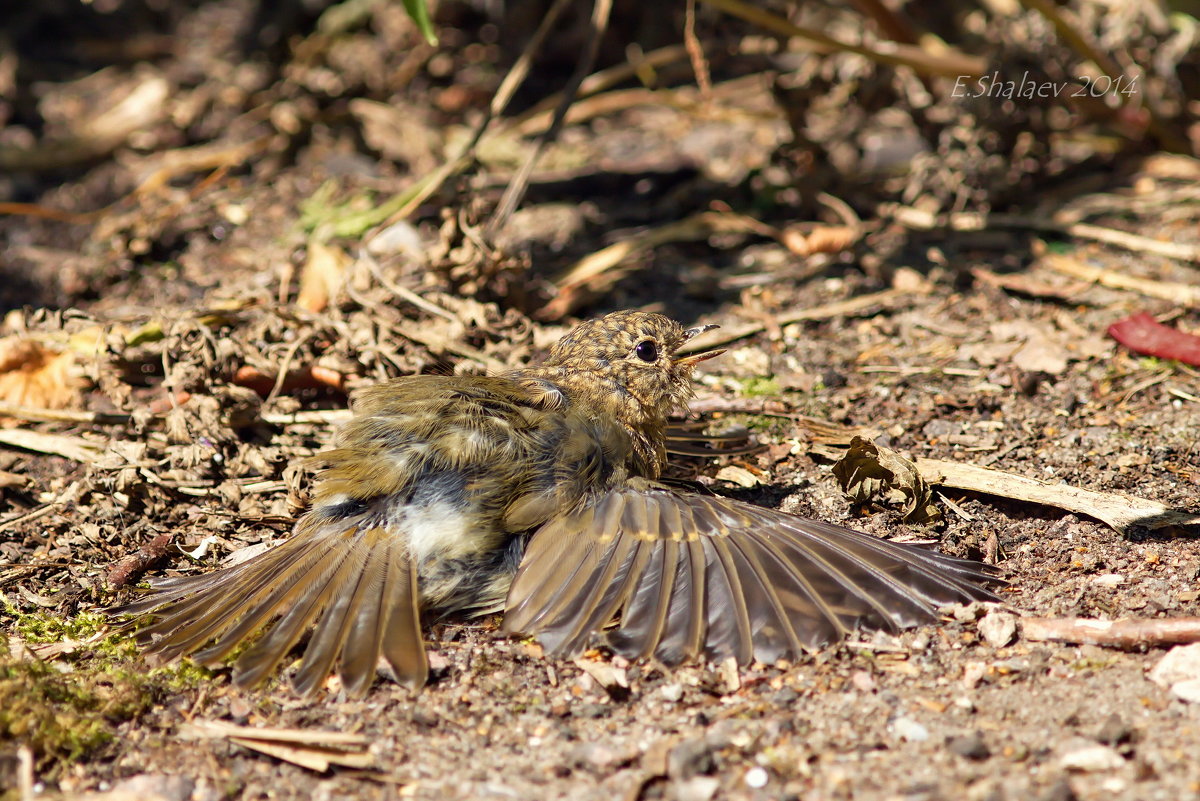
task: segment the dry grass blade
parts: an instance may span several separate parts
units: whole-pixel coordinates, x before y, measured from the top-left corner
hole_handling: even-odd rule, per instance
[[[96,412],[60,409],[52,409],[0,402],[0,416],[29,421],[46,422],[63,422],[102,425],[126,425],[131,419],[131,415],[117,412]]]
[[[682,220],[641,232],[582,258],[553,280],[559,294],[542,309],[541,318],[548,320],[561,319],[584,302],[588,294],[602,292],[613,285],[623,275],[616,269],[627,260],[638,254],[670,242],[695,241],[704,239],[715,233],[757,233],[773,236],[778,232],[747,216],[723,212],[705,211]]]
[[[0,430],[0,445],[6,445],[45,454],[60,456],[83,463],[90,463],[99,458],[104,449],[99,445],[81,438],[19,429]]]
[[[396,324],[392,326],[395,332],[408,339],[424,346],[434,353],[450,353],[476,362],[492,373],[500,373],[505,371],[509,368],[505,363],[474,348],[454,341],[440,335],[433,331],[420,330],[415,325],[401,324]]]
[[[1200,286],[1140,278],[1121,272],[1090,266],[1070,257],[1057,255],[1048,255],[1041,261],[1044,265],[1061,274],[1113,289],[1131,291],[1150,297],[1173,301],[1178,304],[1191,307],[1200,307]]]
[[[1100,242],[1136,252],[1144,252],[1190,262],[1200,262],[1200,248],[1194,245],[1162,241],[1105,227],[1083,223],[1064,223],[1026,215],[965,212],[943,215],[935,215],[922,210],[897,204],[881,204],[880,213],[907,227],[919,230],[942,228],[962,232],[974,232],[995,229],[1025,229],[1062,235]]]
[[[562,98],[555,112],[551,123],[539,139],[534,149],[512,179],[496,208],[485,232],[487,239],[492,239],[516,209],[524,195],[533,170],[547,144],[556,138],[571,104],[574,100],[580,86],[589,73],[595,61],[600,42],[607,28],[612,6],[612,0],[594,0],[591,21],[591,29],[585,50],[581,56],[574,72],[562,92]]]
[[[822,50],[855,53],[878,63],[909,67],[921,75],[956,77],[963,76],[978,77],[988,68],[985,60],[946,48],[942,53],[933,54],[919,47],[891,42],[876,42],[869,45],[855,44],[838,40],[812,29],[799,26],[777,15],[739,0],[703,0],[707,4],[780,35],[799,38]]]
[[[456,156],[448,160],[434,172],[427,175],[411,188],[389,202],[397,205],[397,210],[386,219],[385,226],[406,218],[437,191],[448,178],[466,166],[492,120],[501,114],[529,73],[534,57],[541,48],[545,38],[561,13],[569,4],[569,0],[556,0],[543,16],[536,31],[497,89],[487,113],[476,126],[471,137]]]
[[[659,69],[689,57],[684,45],[671,45],[644,54],[636,63],[627,62],[593,73],[581,83],[576,94],[579,99],[602,92],[631,78],[640,75],[642,71]],[[562,101],[564,93],[560,92],[545,98],[526,111],[513,118],[503,125],[502,130],[515,128],[526,135],[547,126],[554,110]],[[570,113],[568,119],[573,119]]]
[[[910,293],[897,289],[890,289],[845,300],[775,316],[774,321],[777,325],[782,326],[804,321],[815,321],[862,314],[882,307],[887,308],[900,304]],[[692,353],[722,345],[757,334],[765,329],[765,323],[752,323],[742,326],[718,329],[713,335],[704,337],[703,344],[699,342],[689,342],[679,351],[684,354]]]
[[[181,728],[180,735],[185,738],[225,738],[245,747],[317,772],[325,772],[332,765],[361,769],[373,766],[375,762],[374,756],[367,751],[370,741],[366,736],[341,732],[300,729],[262,728],[240,726],[220,721],[200,721],[188,724]]]
[[[164,113],[170,90],[167,80],[158,74],[147,74],[138,79],[122,98],[116,99],[92,118],[80,121],[72,134],[57,140],[41,142],[31,147],[11,146],[0,147],[0,169],[5,171],[58,169],[91,160],[107,154],[122,144],[133,133],[148,126]]]

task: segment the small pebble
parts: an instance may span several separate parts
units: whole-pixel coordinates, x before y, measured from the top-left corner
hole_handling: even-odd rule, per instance
[[[1105,745],[1093,744],[1077,748],[1062,755],[1059,760],[1059,766],[1068,771],[1087,772],[1097,772],[1117,769],[1125,765],[1125,760],[1113,749]]]
[[[769,780],[769,776],[766,770],[761,767],[754,767],[747,771],[744,778],[745,783],[751,788],[758,789],[765,787]]]
[[[592,742],[579,744],[571,750],[571,762],[576,765],[590,767],[599,770],[604,770],[626,761],[627,755],[619,752],[607,744]]]
[[[400,221],[384,229],[370,239],[366,244],[369,253],[376,256],[382,256],[396,254],[402,254],[415,259],[421,259],[425,249],[418,231],[412,224],[405,221]]]
[[[1200,679],[1190,679],[1177,682],[1170,686],[1170,694],[1188,703],[1200,703]]]
[[[670,778],[677,781],[688,780],[695,776],[712,772],[715,766],[711,748],[704,738],[698,738],[687,739],[680,743],[671,750],[667,757],[667,773]]]
[[[1102,723],[1097,732],[1095,739],[1102,744],[1113,746],[1130,740],[1132,736],[1132,729],[1118,714],[1113,713]]]
[[[697,776],[687,780],[675,783],[671,789],[674,798],[678,801],[710,801],[715,795],[721,783],[718,778],[707,776]]]
[[[131,798],[154,799],[158,801],[188,801],[192,795],[195,784],[192,780],[182,776],[155,774],[140,774],[115,783],[111,792],[113,798]]]
[[[962,685],[966,688],[973,689],[981,683],[986,675],[988,669],[985,663],[977,661],[967,662],[963,670]]]
[[[676,683],[663,685],[659,691],[661,696],[666,700],[673,703],[680,701],[683,697],[684,691],[682,684]]]
[[[977,625],[980,634],[986,642],[994,648],[1000,648],[1008,645],[1015,639],[1017,631],[1017,617],[1010,613],[992,610],[980,619]]]
[[[891,723],[891,731],[898,737],[903,740],[910,742],[923,742],[929,739],[929,733],[928,729],[918,722],[910,718],[901,716],[894,719]]]
[[[799,699],[799,693],[792,687],[785,686],[773,694],[770,699],[771,703],[778,707],[786,707],[791,705]]]
[[[1039,801],[1077,801],[1078,796],[1075,793],[1066,777],[1063,777],[1052,785],[1039,797]]]
[[[850,679],[852,686],[862,692],[873,692],[877,686],[872,676],[867,671],[859,670],[853,672]]]
[[[983,760],[990,757],[991,753],[980,732],[975,731],[964,735],[952,736],[947,739],[947,747],[951,752],[963,757],[974,760]]]
[[[1177,683],[1190,680],[1200,679],[1200,642],[1195,644],[1175,646],[1152,668],[1148,675],[1150,680],[1161,687],[1168,688]]]

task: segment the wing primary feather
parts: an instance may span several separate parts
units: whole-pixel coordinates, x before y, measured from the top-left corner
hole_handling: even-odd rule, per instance
[[[629,596],[629,602],[620,613],[621,626],[609,634],[608,642],[617,652],[632,658],[650,657],[659,645],[666,629],[672,596],[675,590],[675,581],[679,556],[679,543],[673,540],[660,541],[650,547],[646,565],[640,576],[637,588]]]
[[[421,632],[417,567],[405,548],[393,542],[388,552],[387,590],[384,594],[384,609],[381,648],[384,657],[395,673],[398,680],[415,689],[424,685],[428,678],[429,664]]]
[[[290,608],[273,626],[268,632],[241,655],[235,663],[233,679],[234,683],[242,687],[256,686],[279,665],[308,628],[319,618],[333,592],[344,587],[355,565],[351,550],[345,547],[336,549],[335,560],[321,575],[314,578],[298,603]]]
[[[679,613],[686,623],[683,653],[683,658],[699,654],[708,635],[709,625],[707,606],[711,592],[707,582],[707,567],[710,557],[704,542],[696,539],[686,541],[686,551],[687,561],[679,561],[679,569],[689,578],[686,605]],[[680,574],[677,570],[677,583]],[[682,599],[682,593],[678,597]]]
[[[800,653],[804,648],[792,624],[789,613],[777,589],[782,583],[772,574],[763,558],[774,559],[776,555],[771,552],[767,537],[755,538],[729,537],[716,541],[717,547],[726,546],[736,554],[734,561],[743,567],[738,573],[747,610],[747,616],[751,619],[752,649],[756,654],[762,653],[764,662],[772,662],[786,653]],[[794,579],[799,581],[812,601],[820,606],[828,618],[837,619],[826,611],[822,600],[805,577],[781,559],[778,563]]]
[[[366,593],[365,579],[371,559],[370,547],[363,538],[351,545],[351,551],[339,573],[336,587],[331,581],[329,597],[308,642],[299,669],[293,678],[293,686],[301,696],[311,697],[331,673],[348,633],[348,624],[356,615]]]
[[[570,655],[579,650],[581,642],[603,625],[603,621],[588,628],[588,622],[601,616],[599,612],[616,593],[617,580],[636,550],[637,542],[631,538],[619,536],[609,542],[594,569],[585,574],[576,574],[571,583],[563,592],[552,616],[542,617],[544,623],[533,630],[541,630],[539,637],[547,653],[554,655]],[[611,611],[615,611],[617,604],[613,604]]]
[[[375,675],[383,637],[383,624],[386,619],[391,542],[389,537],[368,532],[368,547],[372,549],[359,583],[362,596],[356,611],[348,621],[349,627],[341,649],[339,660],[339,674],[347,695],[351,697],[361,697],[366,694]]]
[[[328,550],[305,543],[292,548],[289,542],[248,562],[221,570],[205,578],[196,589],[188,586],[188,580],[169,592],[168,598],[152,596],[136,603],[138,608],[120,607],[114,613],[152,614],[158,619],[138,629],[138,639],[145,641],[156,635],[163,635],[149,644],[148,651],[161,654],[168,660],[191,652],[237,623],[249,617],[250,633],[270,615],[271,603],[264,612],[257,606],[264,596],[269,598],[282,587],[290,587],[303,575],[328,556]],[[285,575],[280,583],[271,584],[271,576]],[[211,594],[216,594],[218,599],[215,603]]]
[[[224,592],[227,600],[220,604],[204,606],[205,597],[194,598],[188,607],[163,610],[168,619],[191,622],[169,633],[150,647],[168,658],[194,652],[196,660],[202,664],[215,665],[225,658],[247,638],[265,625],[306,590],[305,577],[313,573],[321,574],[334,568],[328,562],[335,562],[340,556],[339,550],[324,548],[316,549],[309,545],[310,553],[303,559],[294,559],[283,567],[284,577],[273,586],[255,577],[256,588],[248,590],[241,589],[246,582],[233,575],[228,576],[230,587],[217,589]],[[197,650],[212,638],[219,638],[216,643],[203,650]]]
[[[708,602],[708,631],[703,647],[705,653],[720,657],[734,655],[740,665],[748,663],[753,658],[753,627],[746,583],[743,579],[743,558],[730,547],[728,538],[711,538],[703,540],[707,563],[704,573],[707,592],[719,600]]]
[[[853,623],[842,619],[848,616],[851,621],[871,620],[894,629],[909,615],[914,619],[930,619],[933,615],[925,598],[915,594],[916,589],[911,583],[903,581],[872,561],[881,557],[894,563],[910,565],[893,554],[880,551],[867,554],[852,551],[826,538],[813,538],[810,542],[781,536],[799,556],[791,561],[774,543],[764,540],[783,568],[799,578],[803,578],[803,565],[806,561],[812,568],[809,572],[833,581],[835,586],[818,589],[812,580],[804,581],[809,595],[831,622],[837,621],[838,630],[853,628]],[[831,604],[842,602],[842,613]],[[798,524],[790,530],[795,531],[801,528]]]
[[[873,608],[879,616],[893,626],[905,624],[904,609],[896,604],[908,607],[908,611],[920,619],[927,620],[933,617],[933,608],[940,604],[958,600],[994,598],[984,587],[966,582],[940,566],[938,560],[925,558],[931,554],[910,546],[906,548],[851,530],[801,519],[787,521],[784,531],[793,534],[786,539],[826,574]],[[944,592],[936,593],[922,587],[923,583]],[[893,571],[902,570],[916,575],[902,576]],[[854,578],[853,572],[861,574],[861,578]],[[819,552],[820,548],[827,552],[823,557]]]

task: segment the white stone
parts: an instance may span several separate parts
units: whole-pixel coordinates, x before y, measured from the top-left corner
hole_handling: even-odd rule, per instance
[[[769,780],[769,775],[765,769],[761,767],[754,767],[747,771],[744,778],[745,783],[752,788],[759,789],[765,787]]]
[[[1170,693],[1174,696],[1188,703],[1200,703],[1200,679],[1190,679],[1173,683],[1170,687]]]
[[[1081,772],[1097,772],[1117,769],[1125,765],[1125,760],[1112,748],[1098,744],[1094,744],[1077,748],[1062,755],[1059,760],[1060,766],[1065,770]]]
[[[671,789],[676,801],[710,801],[715,795],[721,783],[717,778],[709,776],[697,776],[690,779],[675,783]]]
[[[929,733],[928,729],[918,722],[908,717],[898,717],[892,721],[890,728],[893,733],[899,738],[909,742],[923,742],[929,739]]]
[[[1177,683],[1185,681],[1200,679],[1200,642],[1194,644],[1175,646],[1150,670],[1148,676],[1151,681],[1163,688],[1168,688]]]
[[[1017,630],[1017,617],[1010,613],[994,610],[987,613],[977,624],[979,632],[986,642],[994,648],[1000,648],[1006,646],[1012,642],[1016,636]]]

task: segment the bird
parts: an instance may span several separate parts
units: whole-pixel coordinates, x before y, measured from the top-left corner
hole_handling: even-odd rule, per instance
[[[159,579],[145,595],[112,610],[149,651],[168,661],[186,656],[214,668],[235,654],[232,681],[252,689],[280,670],[307,637],[291,682],[296,693],[310,698],[336,674],[348,698],[366,695],[380,667],[399,683],[419,690],[430,677],[423,627],[434,620],[501,614],[501,632],[536,638],[548,657],[571,657],[600,644],[623,656],[674,665],[690,659],[767,663],[801,654],[862,629],[896,630],[936,620],[938,607],[955,602],[995,599],[996,570],[977,562],[707,492],[666,477],[668,418],[693,399],[692,370],[722,350],[683,354],[684,345],[716,325],[684,326],[659,313],[628,309],[581,323],[552,346],[544,362],[491,376],[420,375],[395,378],[363,390],[353,401],[353,416],[319,457],[312,504],[282,544],[240,563],[200,575]]]

